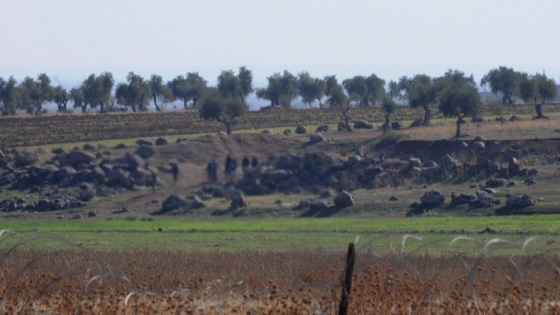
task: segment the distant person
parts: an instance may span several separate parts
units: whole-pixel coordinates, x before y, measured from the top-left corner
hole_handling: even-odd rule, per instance
[[[173,178],[173,185],[175,186],[178,179],[179,174],[179,170],[178,166],[176,162],[175,162],[171,164],[171,171]]]
[[[250,165],[250,161],[248,157],[246,156],[244,156],[242,160],[242,168],[244,173],[247,169],[248,169]]]
[[[217,171],[219,167],[218,163],[213,160],[208,164],[206,169],[208,178],[210,182],[217,182],[218,178],[217,177]]]
[[[229,173],[232,181],[236,180],[235,179],[235,174],[237,166],[237,161],[233,156],[230,160],[229,169]]]
[[[256,156],[254,156],[252,157],[251,166],[253,168],[257,168],[259,164],[259,162]]]
[[[232,160],[231,155],[228,154],[225,160],[224,167],[224,173],[226,177],[229,177],[231,173],[230,166],[231,166],[231,162]]]

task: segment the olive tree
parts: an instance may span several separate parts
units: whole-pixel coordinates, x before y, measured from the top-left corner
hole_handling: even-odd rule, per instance
[[[200,99],[204,94],[207,88],[207,81],[201,77],[198,73],[194,72],[190,72],[185,76],[180,75],[178,76],[168,83],[168,87],[171,91],[174,97],[182,101],[185,109],[187,109],[190,102],[192,102],[192,107],[196,108]]]
[[[6,81],[2,78],[0,78],[0,110],[3,116],[10,115],[15,115],[19,101],[19,94],[18,81],[11,77]]]
[[[521,78],[521,73],[517,72],[514,69],[501,66],[499,68],[490,70],[481,80],[480,85],[483,86],[489,85],[491,90],[493,94],[502,93],[502,103],[505,104],[514,105],[514,100],[512,99],[516,96],[519,96],[519,85]]]
[[[448,71],[444,76],[437,79],[439,89],[439,110],[446,117],[457,117],[456,126],[456,132],[455,137],[457,138],[461,136],[461,131],[460,126],[466,116],[476,117],[480,112],[482,103],[480,97],[476,84],[472,77],[465,77],[464,73],[456,70],[454,71]]]
[[[525,74],[521,74],[521,78],[519,86],[521,98],[526,102],[533,101],[535,107],[536,117],[538,119],[549,118],[542,113],[542,106],[547,102],[553,100],[557,97],[557,89],[556,82],[552,79],[547,78],[545,74],[537,74],[532,76]]]
[[[40,114],[42,111],[42,105],[46,102],[52,99],[52,87],[50,78],[45,74],[40,74],[36,81],[29,77],[27,77],[20,83],[19,88],[20,93],[19,102],[19,108],[26,110],[30,114]]]
[[[312,109],[314,104],[316,100],[320,108],[322,107],[322,100],[326,93],[327,85],[325,81],[319,78],[314,78],[310,76],[308,72],[303,72],[298,74],[298,78],[297,87],[298,93],[301,97],[303,102],[307,104]]]
[[[58,112],[65,113],[67,112],[67,104],[70,99],[70,95],[69,94],[65,88],[59,85],[53,88],[52,100],[57,106]]]
[[[295,99],[298,93],[297,88],[298,86],[297,77],[285,70],[283,74],[275,73],[271,76],[267,78],[268,82],[267,88],[256,90],[257,97],[270,100],[272,106],[282,106],[286,108],[290,108],[293,100]]]
[[[153,74],[148,82],[150,89],[152,100],[157,112],[162,111],[162,106],[159,105],[158,102],[165,103],[173,101],[173,94],[169,87],[163,83],[163,79],[161,76]]]
[[[386,132],[391,129],[390,120],[390,116],[394,113],[395,113],[397,109],[397,104],[392,98],[388,97],[384,99],[382,103],[382,107],[385,113],[385,121],[382,128],[384,133],[388,133]]]
[[[351,103],[349,98],[344,92],[344,88],[339,84],[335,76],[329,76],[325,78],[328,86],[327,103],[331,108],[337,108],[340,112],[344,120],[344,126],[347,131],[352,131],[350,124],[350,118],[348,114],[351,108]]]
[[[199,112],[202,119],[210,121],[216,121],[224,124],[227,134],[231,135],[232,131],[232,127],[236,122],[238,118],[245,114],[248,109],[247,105],[241,102],[238,97],[224,97],[216,88],[210,88],[201,101]]]
[[[404,97],[408,99],[409,106],[413,108],[422,108],[424,112],[423,126],[430,125],[431,117],[431,111],[430,106],[436,103],[437,95],[437,86],[432,78],[423,74],[418,74],[411,78],[406,77],[400,77],[398,85],[400,89],[404,93]]]
[[[138,111],[147,111],[149,103],[152,97],[152,91],[149,82],[145,81],[143,77],[132,72],[130,72],[127,77],[128,83],[122,83],[118,84],[115,93],[115,99],[118,104],[123,105],[128,108],[130,106],[134,112]]]
[[[111,100],[112,96],[112,91],[114,84],[114,80],[112,74],[109,72],[105,72],[97,76],[95,74],[91,74],[82,84],[81,88],[83,95],[84,99],[84,103],[88,105],[92,108],[100,107],[100,112],[104,113]]]

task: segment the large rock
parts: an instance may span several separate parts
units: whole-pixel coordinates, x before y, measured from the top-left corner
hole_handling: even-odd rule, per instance
[[[248,202],[246,200],[242,192],[240,191],[236,191],[232,198],[230,205],[230,208],[234,210],[241,208],[244,208],[248,206]]]
[[[327,125],[319,125],[316,129],[316,131],[317,133],[322,132],[328,132],[329,130],[329,126]]]
[[[391,128],[394,130],[399,130],[403,128],[403,126],[401,122],[399,121],[394,121],[396,122],[391,122]]]
[[[495,205],[500,203],[498,199],[494,198],[492,195],[487,192],[483,190],[478,190],[476,193],[477,199],[474,204],[471,205],[476,208],[481,207],[491,207]]]
[[[355,203],[351,194],[344,190],[342,190],[335,196],[333,200],[335,207],[339,208],[343,208],[351,206]]]
[[[162,204],[161,212],[166,212],[175,210],[179,209],[184,206],[185,202],[185,200],[177,195],[173,194],[168,197]]]
[[[191,208],[193,209],[197,209],[206,207],[206,203],[198,196],[196,195],[191,198],[192,200]]]
[[[354,129],[372,129],[374,128],[372,123],[370,123],[364,120],[359,120],[355,122],[353,126]]]
[[[507,180],[503,178],[497,178],[495,179],[491,179],[487,181],[485,187],[494,188],[505,186],[507,184]]]
[[[168,143],[167,139],[163,138],[164,137],[160,137],[156,139],[155,144],[156,146],[167,145]]]
[[[532,198],[532,197],[526,194],[515,194],[517,195],[512,195],[506,198],[506,207],[513,208],[523,208],[535,205],[535,201]]]
[[[512,157],[508,165],[508,171],[510,176],[516,176],[520,174],[521,172],[521,166],[519,161],[514,157]]]
[[[421,168],[423,165],[422,161],[418,158],[409,158],[408,163],[410,167],[416,167]]]
[[[416,119],[411,123],[410,127],[412,128],[422,126],[424,121],[423,120],[422,118],[418,118]]]
[[[477,196],[473,194],[469,193],[461,193],[457,195],[453,193],[451,195],[451,205],[470,204],[476,201],[477,200]]]
[[[303,134],[307,133],[307,129],[303,126],[302,125],[298,125],[295,130],[295,133],[298,134]]]
[[[136,149],[135,154],[143,158],[143,159],[147,159],[155,155],[155,150],[153,146],[142,145]]]
[[[67,165],[71,166],[76,169],[80,168],[85,165],[90,165],[95,162],[96,156],[91,153],[78,150],[73,150],[66,155],[66,158],[67,164],[62,163],[61,165]]]
[[[422,205],[430,207],[437,206],[441,204],[445,201],[445,196],[442,191],[436,190],[432,190],[427,192],[421,197],[421,201]]]
[[[79,200],[84,201],[88,201],[92,199],[96,196],[96,189],[90,184],[86,183],[82,183],[79,187],[80,188],[79,195]]]
[[[39,158],[39,154],[35,151],[30,151],[25,150],[21,151],[18,151],[15,156],[15,166],[18,167],[28,166],[33,164],[37,162]]]
[[[452,170],[456,169],[460,167],[460,162],[451,156],[447,154],[440,159],[440,161],[441,167],[447,170]]]
[[[324,141],[324,137],[320,134],[312,134],[309,139],[309,144],[313,145],[314,144]]]

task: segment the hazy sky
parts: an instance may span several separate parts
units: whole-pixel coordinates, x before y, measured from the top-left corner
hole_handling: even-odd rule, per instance
[[[90,74],[111,71],[117,81],[124,81],[127,73],[133,71],[142,75],[159,74],[166,80],[187,72],[198,72],[212,84],[222,69],[237,69],[243,65],[253,71],[255,83],[262,85],[272,73],[287,70],[295,74],[305,70],[314,76],[336,75],[341,80],[358,74],[367,75],[374,73],[387,80],[396,80],[399,76],[423,73],[437,77],[452,67],[474,75],[477,81],[490,69],[503,65],[528,73],[543,72],[558,81],[560,76],[560,42],[557,36],[560,22],[560,1],[554,0],[329,0],[85,0],[0,0],[0,76],[5,78],[14,75],[18,80],[44,72],[61,82],[82,81]]]

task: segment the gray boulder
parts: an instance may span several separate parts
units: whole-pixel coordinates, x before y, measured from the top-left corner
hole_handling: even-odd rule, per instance
[[[476,141],[471,144],[471,149],[477,152],[479,152],[485,149],[486,146],[484,142],[480,141]]]
[[[18,151],[15,156],[15,166],[18,167],[28,166],[33,164],[37,162],[39,158],[39,156],[38,152],[34,151],[22,150],[24,151]]]
[[[353,126],[354,129],[372,129],[374,128],[373,124],[364,120],[359,120],[355,122]]]
[[[309,144],[313,145],[314,144],[325,141],[324,140],[324,137],[320,134],[312,134],[309,139]]]
[[[422,205],[430,207],[435,206],[437,206],[441,204],[445,201],[445,196],[442,191],[436,190],[432,190],[427,192],[421,197],[421,201]]]
[[[240,191],[236,191],[236,192],[233,196],[230,204],[230,208],[233,210],[239,209],[240,208],[244,208],[248,206],[248,203],[245,198],[242,192]]]
[[[272,135],[273,133],[274,132],[270,129],[264,129],[261,133],[261,134],[266,135]]]
[[[391,122],[391,128],[394,130],[399,130],[403,128],[403,126],[401,122],[397,121],[393,122]]]
[[[424,121],[423,120],[422,118],[418,118],[416,119],[412,122],[410,126],[411,128],[418,127],[422,126]]]
[[[79,200],[84,201],[88,201],[92,199],[96,196],[96,189],[91,184],[85,183],[81,183],[79,186],[80,189],[79,194]]]
[[[143,158],[143,159],[147,159],[155,155],[155,150],[152,146],[142,145],[136,149],[135,154]]]
[[[283,131],[283,135],[291,135],[292,133],[292,131],[290,129],[286,129]]]
[[[307,133],[307,129],[303,126],[302,125],[298,125],[295,130],[295,133],[298,134],[303,134]]]
[[[409,158],[408,163],[409,166],[412,167],[416,167],[421,168],[423,165],[422,161],[418,158]]]
[[[507,180],[503,178],[498,178],[496,179],[491,179],[487,181],[485,187],[494,188],[505,186],[507,184]]]
[[[78,150],[73,150],[66,155],[66,159],[68,163],[68,164],[65,165],[69,165],[75,168],[79,168],[84,165],[88,165],[94,163],[95,159],[96,159],[95,155],[91,154],[91,153]]]
[[[140,146],[144,145],[145,146],[153,146],[153,143],[151,141],[143,140],[145,139],[140,139],[136,141],[136,145]]]
[[[491,207],[494,205],[499,204],[499,201],[490,194],[487,192],[483,190],[478,190],[476,193],[477,198],[476,202],[476,206],[479,207]]]
[[[191,198],[192,200],[191,208],[194,209],[204,208],[206,207],[206,203],[198,196],[196,195]]]
[[[166,212],[175,210],[179,209],[184,206],[185,202],[185,200],[177,195],[173,194],[175,195],[170,195],[162,204],[161,212]]]
[[[329,126],[327,125],[319,125],[316,129],[316,131],[317,133],[322,132],[328,132],[329,130]]]
[[[168,144],[168,140],[162,137],[158,137],[155,141],[155,145],[158,146],[166,145]]]
[[[342,190],[335,196],[333,200],[334,204],[337,208],[343,208],[351,206],[355,203],[354,202],[352,195],[348,192],[344,190]]]
[[[477,200],[477,196],[473,194],[469,193],[461,193],[457,195],[453,193],[451,195],[451,204],[454,205],[466,204],[470,204],[476,201]]]
[[[535,205],[536,204],[532,197],[526,194],[517,194],[515,195],[511,195],[507,197],[506,202],[506,207],[515,208],[523,208]]]

